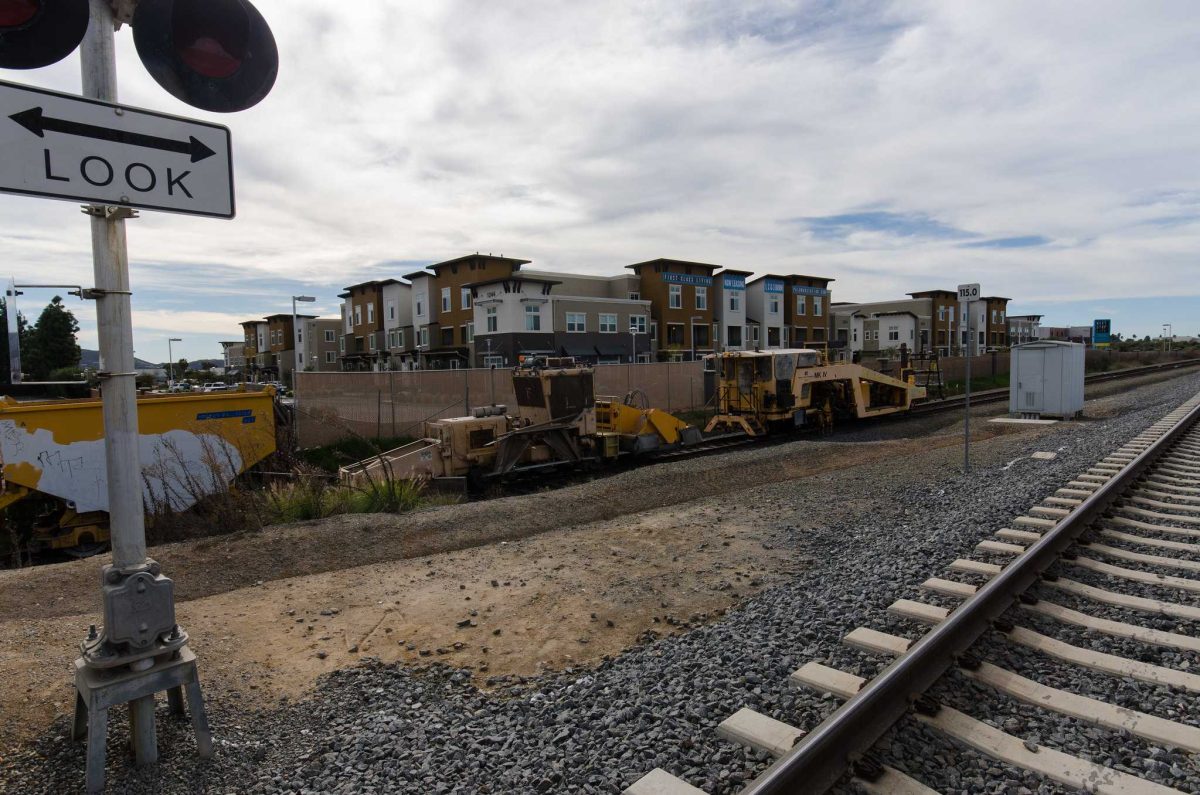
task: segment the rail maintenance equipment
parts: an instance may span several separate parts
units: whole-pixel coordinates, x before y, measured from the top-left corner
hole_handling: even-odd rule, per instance
[[[569,358],[528,358],[511,372],[518,410],[511,414],[505,405],[475,407],[469,416],[426,421],[422,439],[341,468],[340,480],[348,486],[393,479],[420,479],[442,484],[462,484],[470,491],[478,491],[489,479],[538,470],[599,465],[627,455],[651,455],[702,441],[699,430],[664,411],[634,405],[634,394],[623,398],[594,396],[593,369]]]
[[[709,355],[706,362],[715,373],[717,411],[704,432],[743,430],[749,436],[764,436],[772,430],[810,426],[827,429],[840,419],[863,419],[907,411],[914,403],[926,397],[926,389],[916,384],[914,370],[903,365],[897,378],[874,371],[857,363],[845,362],[831,363],[821,351],[812,349],[781,349],[756,351],[734,351]]]

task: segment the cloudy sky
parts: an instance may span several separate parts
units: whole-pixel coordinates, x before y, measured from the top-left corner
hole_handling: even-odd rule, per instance
[[[359,2],[256,0],[282,51],[279,79],[272,93],[254,109],[229,116],[199,112],[169,97],[141,69],[128,28],[117,34],[122,102],[227,124],[233,132],[238,214],[232,222],[148,212],[129,224],[137,353],[142,359],[165,360],[168,335],[186,339],[174,349],[192,358],[219,354],[217,340],[239,338],[238,321],[290,309],[291,294],[312,293],[323,315],[336,315],[339,288],[362,279],[399,275],[426,263],[480,250],[531,259],[535,268],[614,274],[626,264],[662,255],[761,271],[834,276],[834,300],[870,300],[978,280],[987,293],[1011,296],[1010,313],[1044,312],[1055,325],[1112,317],[1115,332],[1157,335],[1168,321],[1177,333],[1200,334],[1200,46],[1200,21],[1193,2],[723,2]],[[92,282],[87,219],[70,203],[0,195],[0,238],[6,271],[21,281]],[[0,70],[0,79],[78,92],[77,55],[32,73]],[[83,324],[82,344],[96,347],[91,308],[70,298]],[[32,292],[21,299],[27,312],[50,298]]]

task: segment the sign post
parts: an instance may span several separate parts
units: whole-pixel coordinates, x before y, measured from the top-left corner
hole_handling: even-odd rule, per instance
[[[972,303],[980,297],[980,285],[976,283],[958,285],[958,301],[965,310],[967,337],[967,344],[964,348],[965,362],[965,371],[964,455],[964,473],[970,473],[969,445],[970,441],[970,408],[972,349],[974,345],[974,335],[971,324],[973,314]]]

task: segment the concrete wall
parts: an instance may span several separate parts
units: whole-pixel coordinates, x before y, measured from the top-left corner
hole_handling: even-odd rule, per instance
[[[372,438],[418,435],[425,420],[463,415],[468,407],[491,404],[493,393],[497,403],[508,405],[513,412],[516,406],[509,368],[432,371],[331,373],[297,373],[297,407],[299,444],[304,447],[326,444],[354,434]],[[676,412],[701,408],[704,404],[702,362],[605,365],[595,367],[594,386],[596,396],[622,397],[634,388],[645,392],[650,406]]]

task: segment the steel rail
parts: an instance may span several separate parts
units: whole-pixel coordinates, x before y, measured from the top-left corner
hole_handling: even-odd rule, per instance
[[[1020,596],[1134,481],[1200,419],[1199,403],[1172,427],[964,603],[865,686],[745,788],[741,795],[772,795],[776,793],[822,793],[832,786],[910,707]]]

